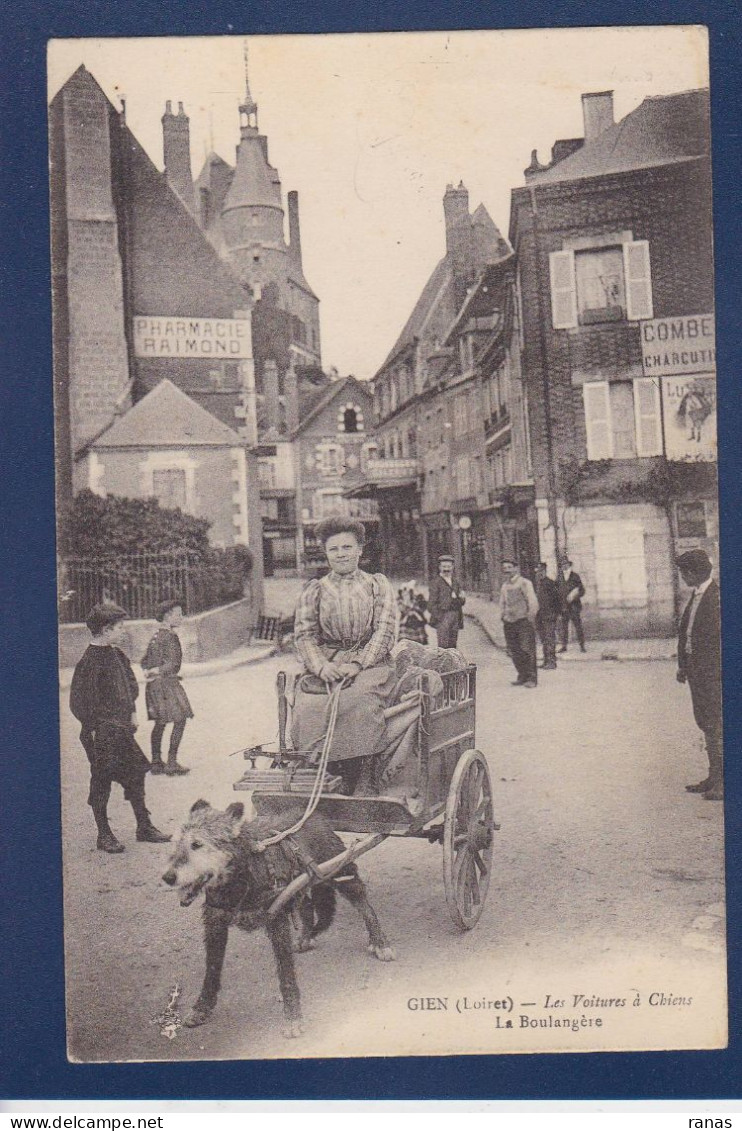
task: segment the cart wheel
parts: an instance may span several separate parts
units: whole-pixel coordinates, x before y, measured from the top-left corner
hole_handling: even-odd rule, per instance
[[[475,927],[481,915],[489,886],[493,846],[494,823],[491,782],[488,767],[483,755],[478,750],[470,749],[461,756],[456,765],[449,790],[445,812],[443,836],[443,863],[446,899],[453,922],[464,931]]]

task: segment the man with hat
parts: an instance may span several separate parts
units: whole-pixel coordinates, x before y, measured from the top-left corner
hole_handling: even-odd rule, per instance
[[[581,619],[581,600],[585,595],[585,588],[579,574],[572,569],[572,562],[566,554],[561,559],[560,587],[562,599],[561,646],[559,650],[561,654],[567,652],[570,621],[574,624],[576,634],[581,653],[586,651],[583,627]]]
[[[706,779],[685,788],[692,793],[701,793],[706,800],[723,800],[723,794],[720,610],[719,586],[713,578],[710,560],[703,549],[692,549],[680,555],[676,560],[682,579],[693,591],[682,615],[679,628],[677,681],[689,684],[695,721],[703,733],[709,765]]]
[[[457,648],[458,631],[463,628],[463,608],[465,597],[454,575],[454,558],[448,554],[441,554],[438,559],[438,567],[439,573],[430,586],[428,604],[430,623],[437,630],[438,646],[442,648]]]
[[[72,713],[81,723],[80,739],[88,757],[91,775],[88,803],[92,809],[98,832],[97,849],[114,854],[124,852],[124,847],[113,834],[108,821],[107,806],[113,781],[120,783],[136,817],[136,840],[150,843],[163,843],[172,839],[152,825],[145,801],[145,776],[151,765],[135,740],[136,720],[135,702],[139,692],[137,681],[128,659],[120,647],[123,623],[128,615],[124,609],[112,603],[103,603],[92,607],[85,621],[93,639],[75,668],[70,691],[70,706]]]
[[[504,580],[500,593],[500,611],[507,648],[518,674],[513,686],[537,688],[537,664],[535,622],[539,609],[538,599],[531,581],[521,575],[518,563],[511,558],[504,558],[501,564]]]

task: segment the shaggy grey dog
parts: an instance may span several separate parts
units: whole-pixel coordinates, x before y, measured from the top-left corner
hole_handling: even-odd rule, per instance
[[[383,933],[354,863],[348,864],[335,878],[316,884],[293,900],[274,917],[268,917],[268,909],[284,886],[311,867],[338,856],[346,847],[324,818],[316,814],[309,818],[300,831],[263,850],[260,842],[278,830],[291,827],[301,815],[297,812],[284,814],[281,820],[261,818],[244,823],[244,805],[235,802],[222,812],[200,799],[193,804],[163,879],[167,885],[178,888],[181,906],[189,906],[203,890],[205,897],[203,915],[207,969],[199,997],[184,1022],[191,1027],[203,1024],[216,1006],[229,929],[231,925],[250,931],[264,925],[273,947],[287,1024],[284,1035],[296,1038],[302,1031],[300,996],[295,972],[290,915],[297,908],[302,927],[297,950],[312,949],[314,938],[330,926],[335,912],[337,891],[346,898],[363,918],[369,933],[369,951],[383,962],[396,957]]]

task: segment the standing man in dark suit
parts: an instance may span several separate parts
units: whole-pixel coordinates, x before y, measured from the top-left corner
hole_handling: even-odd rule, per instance
[[[454,561],[451,555],[441,555],[438,560],[439,575],[434,579],[430,586],[428,605],[431,626],[437,629],[438,648],[456,648],[457,644],[458,631],[463,628],[463,608],[465,597],[454,575]]]
[[[548,576],[546,563],[537,565],[535,591],[539,606],[535,623],[537,632],[542,644],[543,652],[543,660],[542,667],[547,670],[555,670],[557,666],[556,655],[556,636],[557,622],[562,608],[558,583]]]
[[[685,584],[694,589],[682,615],[679,628],[677,681],[689,684],[695,721],[704,734],[709,769],[706,779],[685,788],[692,793],[702,793],[705,800],[723,800],[723,762],[722,739],[720,607],[718,583],[712,578],[712,566],[707,554],[701,549],[693,549],[679,556],[676,562]]]
[[[580,575],[572,569],[572,561],[565,555],[561,560],[561,571],[559,581],[562,598],[562,626],[560,654],[567,652],[570,620],[574,625],[579,647],[582,652],[586,652],[584,634],[581,618],[581,600],[585,594],[585,589]]]

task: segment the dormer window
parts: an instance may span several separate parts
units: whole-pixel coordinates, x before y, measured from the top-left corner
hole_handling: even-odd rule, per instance
[[[349,402],[339,407],[337,418],[337,428],[338,432],[347,433],[360,433],[364,431],[364,421],[363,412],[360,405]]]

